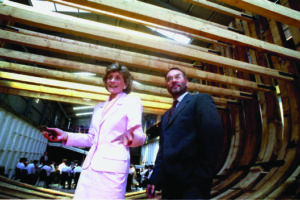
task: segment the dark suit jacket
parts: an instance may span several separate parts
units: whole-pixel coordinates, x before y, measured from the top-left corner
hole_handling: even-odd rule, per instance
[[[206,198],[210,191],[211,184],[214,175],[214,171],[223,142],[222,126],[219,114],[213,100],[209,94],[187,94],[176,108],[169,122],[167,122],[170,109],[162,116],[162,127],[160,137],[160,145],[156,160],[154,169],[150,181],[151,184],[162,187],[162,193],[164,193],[164,187],[169,186],[180,186],[179,188],[195,187],[205,194]]]

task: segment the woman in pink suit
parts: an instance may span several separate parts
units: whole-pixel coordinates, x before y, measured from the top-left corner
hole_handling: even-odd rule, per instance
[[[129,147],[136,147],[144,144],[145,139],[145,135],[142,130],[141,123],[142,106],[140,100],[135,97],[127,95],[131,91],[132,77],[128,69],[124,66],[115,63],[107,67],[105,76],[103,77],[103,81],[107,90],[109,91],[110,95],[106,102],[99,104],[95,106],[88,134],[68,133],[56,128],[47,128],[42,134],[51,141],[63,141],[63,145],[68,145],[82,147],[91,147],[82,167],[82,171],[74,197],[76,199],[125,199],[126,186],[130,163],[130,158]]]

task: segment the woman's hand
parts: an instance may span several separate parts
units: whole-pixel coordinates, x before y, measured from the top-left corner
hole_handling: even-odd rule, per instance
[[[44,137],[50,141],[55,142],[59,141],[63,141],[67,140],[67,133],[57,128],[50,128],[47,127],[43,128],[42,132]]]
[[[125,135],[123,138],[123,144],[126,146],[130,146],[131,145],[134,138],[134,136],[133,132],[129,132],[131,133]]]
[[[126,146],[131,146],[133,142],[134,138],[134,132],[138,127],[139,129],[140,125],[136,125],[138,126],[135,126],[130,129],[120,136],[114,139],[112,142],[118,141],[122,144]]]

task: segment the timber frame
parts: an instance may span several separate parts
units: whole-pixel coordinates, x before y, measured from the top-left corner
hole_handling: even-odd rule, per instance
[[[290,195],[286,192],[300,187],[299,179],[300,167],[300,126],[300,95],[299,91],[300,51],[300,3],[296,0],[281,0],[279,5],[267,0],[218,0],[239,8],[233,9],[205,0],[184,0],[194,6],[200,6],[233,17],[230,27],[210,22],[199,18],[135,0],[50,0],[53,2],[67,5],[99,15],[114,18],[132,25],[151,26],[183,34],[197,40],[203,41],[209,45],[204,47],[190,44],[181,44],[172,40],[144,31],[140,31],[59,13],[41,11],[32,7],[9,1],[0,1],[0,21],[2,25],[0,32],[0,93],[65,102],[75,104],[94,105],[100,101],[105,101],[108,94],[100,77],[105,73],[106,64],[116,61],[129,67],[135,80],[143,84],[134,84],[132,94],[141,98],[145,113],[162,114],[171,107],[172,101],[165,87],[164,73],[170,68],[175,66],[183,69],[190,80],[188,89],[192,92],[208,93],[212,95],[219,109],[223,124],[224,134],[224,144],[216,172],[212,193],[213,199],[258,199],[263,198],[278,199],[282,198],[291,199],[300,197],[300,189],[295,189]],[[96,77],[83,77],[72,74],[76,71],[82,71],[96,73]],[[34,49],[33,53],[21,51],[14,46],[21,46]],[[284,32],[287,28],[292,39],[286,38]],[[46,55],[40,52],[51,52]],[[87,59],[94,62],[83,62]]]

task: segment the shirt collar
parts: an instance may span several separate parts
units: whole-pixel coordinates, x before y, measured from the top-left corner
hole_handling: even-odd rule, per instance
[[[186,94],[187,96],[188,92],[185,92],[185,93],[178,97],[177,100],[178,102],[176,106],[176,108],[181,101],[182,101]]]

